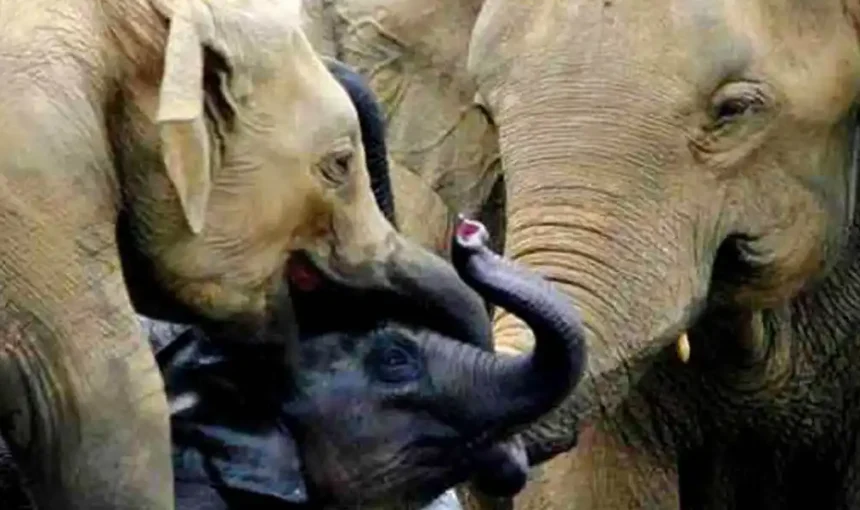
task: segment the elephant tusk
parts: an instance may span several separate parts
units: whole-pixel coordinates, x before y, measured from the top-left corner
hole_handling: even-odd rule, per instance
[[[680,335],[677,341],[676,346],[676,350],[679,358],[683,363],[687,363],[690,357],[691,349],[688,337],[686,331]]]

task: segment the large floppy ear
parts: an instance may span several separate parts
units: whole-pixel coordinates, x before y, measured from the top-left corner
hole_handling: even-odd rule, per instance
[[[160,345],[155,358],[163,376],[171,414],[170,418],[174,458],[174,475],[178,494],[195,493],[193,508],[209,508],[201,499],[220,499],[222,490],[214,491],[212,487],[227,489],[237,508],[257,508],[261,498],[281,500],[287,508],[308,503],[308,494],[299,448],[291,432],[278,417],[278,405],[272,406],[271,397],[281,395],[282,387],[267,378],[259,379],[261,356],[270,361],[278,358],[267,353],[261,355],[253,349],[231,349],[216,344],[199,328],[148,321],[144,324],[152,345]]]
[[[195,8],[194,0],[178,0],[170,17],[170,25],[165,52],[164,69],[160,90],[157,116],[156,121],[159,129],[163,157],[168,176],[178,196],[186,220],[193,234],[199,234],[204,226],[207,204],[211,189],[211,163],[210,142],[204,118],[204,99],[203,78],[204,70],[203,43],[199,32],[203,20],[198,20],[200,9]]]

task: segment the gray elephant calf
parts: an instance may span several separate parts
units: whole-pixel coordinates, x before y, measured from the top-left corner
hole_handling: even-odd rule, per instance
[[[178,330],[173,326],[146,320],[171,402],[178,509],[381,507],[416,508],[427,504],[448,488],[479,472],[481,481],[520,489],[526,464],[501,442],[555,406],[579,380],[584,360],[583,333],[569,303],[543,281],[502,260],[483,244],[487,234],[480,224],[465,221],[458,230],[454,261],[463,278],[488,300],[515,313],[533,328],[537,339],[535,351],[519,358],[500,358],[482,348],[400,322],[391,322],[366,311],[333,322],[319,313],[318,300],[324,299],[331,309],[353,300],[346,289],[317,289],[309,296],[297,291],[296,302],[303,331],[296,362],[300,369],[289,375],[273,368],[282,365],[281,353],[264,352],[264,348],[210,343],[201,328]],[[318,310],[314,317],[302,305]]]

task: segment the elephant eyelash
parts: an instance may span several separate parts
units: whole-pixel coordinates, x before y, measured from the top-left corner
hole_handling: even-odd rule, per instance
[[[342,150],[329,155],[325,159],[319,166],[320,172],[323,177],[329,185],[336,187],[343,184],[349,172],[352,159],[354,155],[354,151],[351,149],[347,150]]]
[[[724,85],[713,94],[710,107],[708,109],[708,114],[711,119],[711,124],[706,127],[706,131],[719,132],[724,129],[730,127],[739,120],[752,117],[772,110],[775,105],[771,94],[769,94],[765,85],[757,82],[735,82]]]

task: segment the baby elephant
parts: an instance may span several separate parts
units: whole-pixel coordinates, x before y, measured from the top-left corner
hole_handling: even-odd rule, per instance
[[[362,301],[338,301],[329,293],[326,308],[299,314],[302,333],[295,360],[298,369],[287,375],[283,369],[282,352],[262,352],[266,345],[252,348],[208,343],[205,332],[191,327],[157,353],[171,401],[178,510],[249,508],[415,508],[423,506],[450,487],[478,474],[477,479],[510,487],[493,487],[495,492],[515,492],[524,484],[525,462],[507,442],[521,428],[556,406],[579,381],[585,361],[582,327],[571,303],[544,281],[495,255],[486,246],[487,235],[482,225],[466,220],[459,225],[452,255],[456,267],[462,278],[486,299],[518,315],[534,330],[535,351],[522,357],[500,357],[481,347],[406,323],[365,315],[363,320],[338,320],[345,306],[361,306]]]

